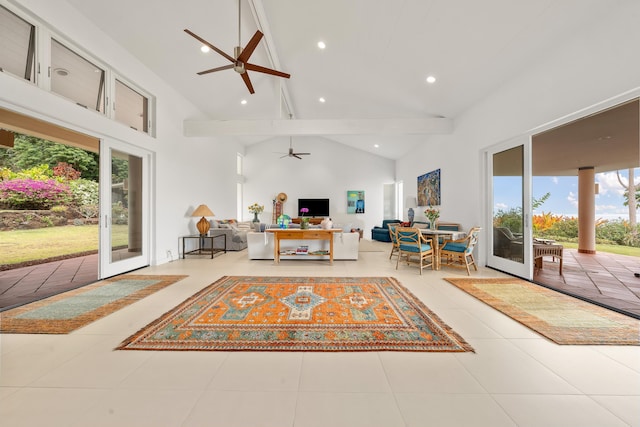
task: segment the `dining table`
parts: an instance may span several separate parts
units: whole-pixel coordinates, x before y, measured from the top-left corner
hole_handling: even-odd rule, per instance
[[[466,237],[466,233],[462,231],[453,230],[435,229],[420,229],[421,234],[425,235],[432,236],[433,245],[434,251],[434,265],[436,270],[440,270],[441,264],[440,253],[439,236],[444,238],[449,237],[453,240],[461,239]]]

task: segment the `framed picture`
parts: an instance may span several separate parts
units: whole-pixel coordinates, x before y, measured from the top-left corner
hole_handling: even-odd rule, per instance
[[[441,184],[440,169],[436,170],[417,177],[418,206],[439,206],[441,203],[441,195],[440,190]]]
[[[347,191],[347,213],[350,214],[365,213],[365,202],[364,191]]]

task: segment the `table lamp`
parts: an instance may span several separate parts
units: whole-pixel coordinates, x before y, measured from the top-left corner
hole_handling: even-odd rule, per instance
[[[205,205],[201,204],[194,210],[191,216],[194,217],[203,217],[197,222],[196,226],[201,236],[206,235],[210,228],[210,223],[205,217],[209,216],[210,217],[215,216],[213,212]]]

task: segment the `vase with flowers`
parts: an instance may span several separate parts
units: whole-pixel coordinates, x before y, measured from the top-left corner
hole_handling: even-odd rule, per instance
[[[264,210],[264,206],[256,203],[254,203],[248,207],[248,210],[254,214],[254,218],[253,218],[252,222],[257,223],[261,222],[260,221],[258,214],[263,212]]]
[[[300,209],[301,217],[301,222],[300,220],[301,228],[302,229],[308,229],[309,227],[309,217],[305,217],[304,214],[309,212],[309,209],[305,207],[304,207]]]
[[[430,228],[435,230],[436,228],[436,222],[440,215],[439,209],[435,207],[429,206],[424,212],[426,217],[429,219],[430,224]]]

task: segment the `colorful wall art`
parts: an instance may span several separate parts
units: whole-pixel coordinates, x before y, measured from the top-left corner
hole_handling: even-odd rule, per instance
[[[441,203],[441,194],[440,190],[441,184],[440,169],[436,170],[417,177],[418,206],[439,206]]]
[[[364,191],[347,191],[347,213],[350,214],[365,213],[365,200]]]

